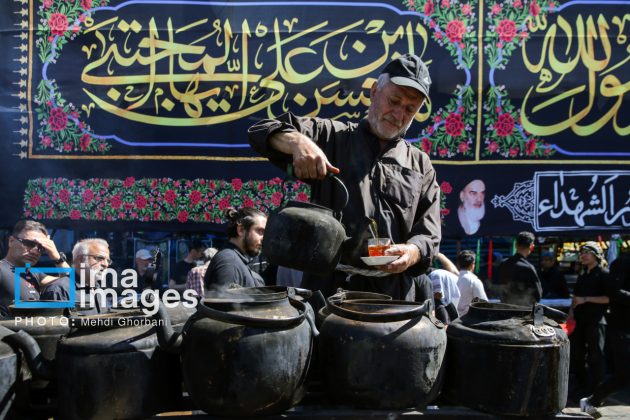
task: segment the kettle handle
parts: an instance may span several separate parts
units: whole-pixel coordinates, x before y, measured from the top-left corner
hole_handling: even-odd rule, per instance
[[[349,194],[347,188],[341,179],[333,174],[332,172],[328,172],[326,176],[328,178],[330,178],[337,182],[342,191],[344,192],[345,198],[342,205],[337,209],[333,209],[334,214],[335,214],[337,219],[341,221],[343,209],[348,205],[349,199]],[[284,184],[288,178],[296,178],[294,175],[294,168],[293,164],[289,163],[286,170],[287,176],[283,181],[282,186],[283,202],[284,200]]]
[[[333,297],[327,299],[326,308],[332,313],[341,317],[358,321],[373,322],[391,322],[407,320],[425,315],[431,313],[433,306],[431,299],[427,299],[422,305],[410,305],[411,309],[402,311],[395,313],[367,313],[350,310],[342,307],[339,304],[345,300],[343,297],[334,299]],[[379,303],[392,305],[397,303],[395,301],[363,299],[356,302],[367,303]]]
[[[219,321],[229,323],[246,326],[270,328],[287,328],[301,323],[306,317],[306,307],[304,303],[290,298],[290,304],[298,310],[299,314],[295,317],[280,319],[271,319],[250,317],[232,313],[217,310],[205,305],[200,301],[197,306],[197,310],[200,315],[209,318]]]

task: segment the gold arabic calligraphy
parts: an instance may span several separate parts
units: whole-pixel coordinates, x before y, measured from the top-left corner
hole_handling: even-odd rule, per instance
[[[612,73],[616,70],[621,76],[626,77],[628,73],[622,71],[622,67],[630,60],[630,44],[624,32],[625,23],[630,23],[630,15],[608,17],[601,14],[596,17],[588,16],[585,20],[581,14],[577,16],[574,27],[562,15],[547,30],[547,22],[543,20],[529,21],[529,29],[533,32],[546,30],[538,62],[530,60],[524,42],[522,52],[525,67],[531,72],[539,75],[539,85],[530,87],[523,101],[521,112],[523,128],[536,135],[551,135],[570,129],[579,136],[588,136],[594,134],[612,120],[613,129],[618,135],[623,136],[630,134],[630,125],[619,120],[623,113],[619,112],[625,95],[630,89],[630,81],[623,82],[618,76]],[[549,110],[553,105],[568,102],[564,107],[566,114],[557,113],[559,121],[547,125],[537,124],[533,120],[536,114],[549,116],[555,114]],[[567,76],[578,71],[579,64],[585,68],[587,76],[584,83],[567,90],[561,83]],[[532,105],[534,93],[542,95],[551,94],[550,98]],[[598,97],[616,99],[606,103],[608,109],[602,109],[601,101],[597,101]],[[532,109],[528,116],[528,104]],[[600,117],[592,115],[604,112]]]
[[[409,22],[396,28],[390,34],[384,29],[386,21],[358,19],[340,28],[331,28],[327,20],[297,32],[298,19],[284,20],[274,19],[271,29],[260,21],[252,27],[245,18],[236,32],[229,20],[203,18],[175,29],[171,18],[167,19],[161,32],[156,18],[151,18],[146,29],[136,19],[130,23],[120,17],[114,17],[88,27],[84,34],[92,34],[96,41],[82,49],[88,61],[81,74],[81,81],[88,86],[82,89],[97,107],[125,119],[155,125],[178,126],[204,126],[237,120],[265,109],[269,117],[273,117],[272,104],[280,103],[282,112],[289,108],[289,101],[304,106],[308,99],[298,92],[290,92],[286,85],[303,85],[320,76],[327,84],[315,89],[311,96],[315,104],[308,115],[317,116],[325,105],[333,105],[339,108],[360,106],[360,112],[342,112],[336,116],[359,117],[371,102],[364,92],[368,90],[374,80],[369,76],[394,55],[426,48],[428,34],[423,26]],[[350,40],[358,34],[378,37],[380,51],[371,43],[370,54],[380,53],[362,67],[352,67],[349,48],[362,55],[367,46],[358,39]],[[344,80],[364,78],[360,92],[354,92],[344,88]],[[429,117],[430,110],[417,114],[416,119],[422,121]],[[272,70],[262,70],[267,61],[276,62]],[[396,51],[396,42],[404,43],[406,51]],[[334,62],[348,63],[349,69],[336,66]],[[305,62],[318,63],[305,70]],[[182,111],[176,116],[177,109],[171,113],[179,105]],[[106,91],[104,95],[95,93],[99,89]]]

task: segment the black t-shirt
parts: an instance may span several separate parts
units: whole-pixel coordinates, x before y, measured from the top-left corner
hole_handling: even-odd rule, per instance
[[[580,297],[593,296],[606,296],[609,285],[609,271],[597,266],[589,272],[585,272],[579,275],[574,288],[574,296]],[[605,323],[604,316],[607,310],[607,304],[599,304],[591,302],[578,305],[574,309],[574,315],[576,322],[585,322],[594,324]]]
[[[504,303],[528,306],[540,301],[542,294],[542,287],[536,271],[532,264],[522,255],[517,253],[502,262],[499,267],[497,274],[497,283],[501,285],[501,302]]]
[[[14,303],[15,297],[15,267],[4,258],[0,262],[0,314],[5,315],[8,313],[8,306]],[[40,286],[41,282],[46,276],[46,274],[40,273],[22,272],[20,275],[20,300],[25,301],[40,300]]]
[[[41,300],[66,301],[70,301],[70,281],[69,277],[61,277],[47,286],[41,294]],[[80,315],[96,315],[104,312],[97,300],[91,301],[88,289],[84,289],[87,297],[83,303],[78,286],[75,290],[75,308]]]
[[[549,270],[541,271],[540,275],[543,292],[543,298],[555,299],[562,298],[570,298],[570,293],[564,276],[556,265],[553,265]]]
[[[246,255],[236,246],[232,243],[228,242],[223,249],[218,252],[213,258],[204,277],[205,288],[209,290],[219,289],[236,285],[247,287],[258,287],[266,285],[263,278],[256,272],[249,267],[250,258]]]

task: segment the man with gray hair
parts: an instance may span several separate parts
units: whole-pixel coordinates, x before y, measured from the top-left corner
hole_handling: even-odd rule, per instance
[[[91,289],[98,288],[101,284],[105,270],[111,265],[109,246],[105,240],[98,238],[88,238],[80,241],[75,244],[72,253],[73,257],[72,266],[75,270],[75,283],[78,294],[88,295],[85,291]],[[41,296],[42,300],[70,301],[70,277],[62,277],[48,285]],[[106,309],[103,303],[96,300],[93,302],[86,302],[85,307],[79,307],[79,312],[83,315],[87,315],[105,312]]]
[[[305,272],[302,286],[330,295],[340,286],[352,290],[385,293],[396,299],[422,301],[432,297],[431,282],[424,274],[438,250],[441,235],[439,187],[436,181],[436,174],[427,154],[405,140],[404,136],[428,97],[431,81],[427,67],[419,57],[413,54],[406,54],[390,60],[370,89],[370,102],[367,117],[357,124],[312,117],[299,117],[289,113],[257,123],[249,129],[249,142],[256,151],[284,170],[292,163],[297,177],[312,184],[312,201],[329,208],[338,208],[342,196],[334,183],[326,180],[328,173],[336,174],[347,187],[349,199],[343,212],[341,221],[353,243],[345,248],[341,260],[343,265],[363,269],[368,269],[360,257],[367,256],[367,242],[370,236],[368,219],[375,219],[379,237],[390,238],[394,244],[385,251],[385,255],[396,256],[395,260],[375,268],[387,275],[380,277],[363,275],[368,270],[353,274],[346,283],[347,273],[338,271],[323,276]]]

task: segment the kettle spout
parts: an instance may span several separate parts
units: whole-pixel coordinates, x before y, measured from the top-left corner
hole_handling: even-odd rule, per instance
[[[53,379],[53,362],[43,357],[40,347],[33,337],[24,331],[21,330],[16,333],[10,334],[3,338],[3,340],[12,347],[18,349],[23,353],[29,368],[34,376],[41,379],[48,380]]]
[[[158,311],[153,318],[159,321],[156,330],[159,347],[168,352],[171,353],[177,354],[181,352],[181,347],[183,339],[182,334],[175,332],[172,326],[169,314],[163,304],[160,302]]]

